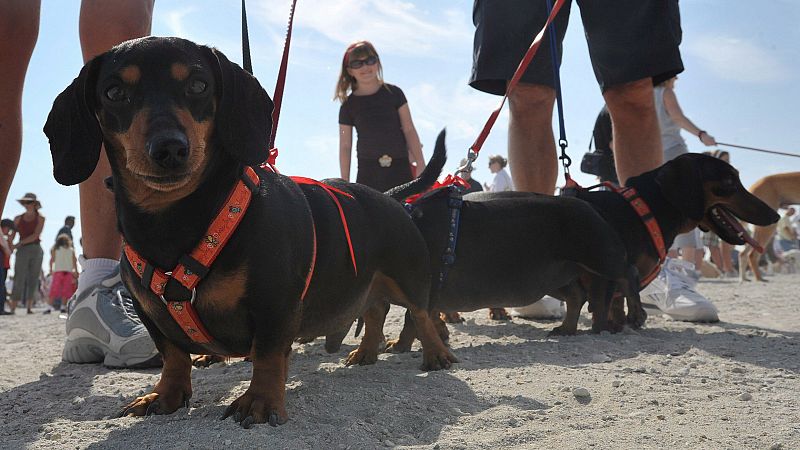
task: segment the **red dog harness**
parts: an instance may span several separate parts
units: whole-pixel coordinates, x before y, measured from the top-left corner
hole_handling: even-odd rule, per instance
[[[662,233],[659,225],[645,201],[641,198],[636,190],[632,187],[620,187],[610,182],[605,181],[602,185],[620,195],[627,201],[637,214],[642,221],[650,235],[653,244],[658,254],[659,262],[649,274],[640,281],[640,287],[644,288],[658,275],[661,266],[665,261],[667,253]]]
[[[226,353],[223,346],[213,338],[203,325],[195,308],[196,288],[239,225],[250,203],[254,190],[258,189],[260,179],[252,167],[247,167],[244,174],[229,195],[226,201],[200,241],[190,254],[180,258],[177,266],[171,271],[165,271],[152,265],[130,245],[124,244],[124,253],[130,264],[145,286],[159,297],[167,307],[168,312],[189,338],[195,343],[202,344],[219,353]],[[357,274],[357,268],[349,231],[342,207],[334,193],[353,198],[350,194],[317,181],[301,177],[291,177],[297,184],[312,184],[322,187],[331,197],[337,205],[345,232],[355,273]],[[167,283],[172,278],[192,293],[189,299],[176,300],[166,299],[164,293]],[[312,222],[313,253],[300,300],[303,300],[308,290],[314,271],[317,251],[316,232]],[[276,172],[272,165],[266,164],[261,167]]]

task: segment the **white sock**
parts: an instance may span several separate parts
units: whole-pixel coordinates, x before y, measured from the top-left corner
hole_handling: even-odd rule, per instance
[[[119,260],[99,258],[86,259],[82,254],[79,258],[79,262],[82,269],[78,279],[78,285],[76,291],[76,296],[80,296],[84,290],[93,286],[99,283],[110,276],[119,265]]]

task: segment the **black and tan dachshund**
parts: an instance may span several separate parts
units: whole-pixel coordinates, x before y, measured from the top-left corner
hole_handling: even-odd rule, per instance
[[[194,342],[175,320],[166,309],[187,290],[170,274],[160,299],[126,257],[122,258],[123,281],[136,299],[136,310],[165,360],[162,374],[152,393],[137,398],[123,410],[123,415],[168,414],[187,404],[192,393],[190,353],[219,353],[220,346],[232,354],[251,356],[254,368],[250,387],[224,411],[246,427],[254,423],[282,424],[287,420],[284,395],[291,344],[298,337],[336,334],[361,314],[369,320],[363,342],[350,358],[357,360],[377,360],[377,346],[382,337],[384,298],[411,310],[423,337],[423,369],[444,369],[457,360],[442,342],[427,314],[429,289],[428,256],[423,238],[399,203],[367,187],[335,180],[319,184],[299,184],[285,176],[259,169],[259,178],[252,187],[252,199],[236,230],[196,288],[193,305],[202,324],[218,345],[214,348]],[[264,162],[273,104],[257,80],[218,51],[183,39],[150,37],[126,42],[88,62],[71,85],[56,99],[44,130],[50,140],[56,181],[68,185],[79,183],[92,174],[104,145],[112,168],[118,224],[126,243],[153,267],[168,270],[182,263],[192,275],[202,270],[183,257],[205,239],[210,248],[219,244],[206,230],[247,168]]]
[[[557,334],[575,334],[582,305],[588,300],[593,314],[593,331],[618,331],[627,323],[634,327],[640,327],[647,318],[638,298],[639,279],[651,273],[657,266],[659,257],[644,223],[631,206],[620,194],[609,191],[579,191],[576,197],[557,197],[527,193],[477,193],[464,196],[454,262],[441,286],[436,285],[447,240],[449,214],[447,189],[438,189],[424,195],[414,203],[412,217],[424,236],[431,256],[432,293],[430,309],[435,320],[439,312],[476,310],[483,308],[527,305],[548,294],[567,302],[567,313],[562,324],[553,331]],[[687,154],[627,181],[646,202],[660,227],[667,249],[677,235],[699,226],[702,230],[712,230],[727,242],[738,245],[751,240],[736,218],[758,225],[774,223],[778,218],[776,212],[742,187],[737,171],[727,163],[705,155]],[[408,351],[415,335],[412,322],[407,320],[399,339],[389,347],[396,351]],[[621,290],[628,298],[628,314],[626,318],[621,301],[609,309],[614,290]],[[397,200],[405,198],[414,183],[389,191]],[[446,328],[439,330],[446,339]]]

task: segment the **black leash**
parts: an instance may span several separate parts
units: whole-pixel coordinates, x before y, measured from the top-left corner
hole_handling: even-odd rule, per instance
[[[242,16],[242,47],[243,65],[243,69],[252,75],[253,73],[251,57],[250,53],[249,36],[247,22],[247,18],[245,0],[242,0],[241,4]]]

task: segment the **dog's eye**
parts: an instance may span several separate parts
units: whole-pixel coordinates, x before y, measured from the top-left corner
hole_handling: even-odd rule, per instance
[[[127,94],[125,90],[120,86],[112,86],[106,90],[106,97],[110,100],[116,102],[123,101],[127,99]]]
[[[190,82],[188,88],[189,93],[196,94],[200,94],[206,91],[207,87],[207,83],[199,79],[195,79]]]

